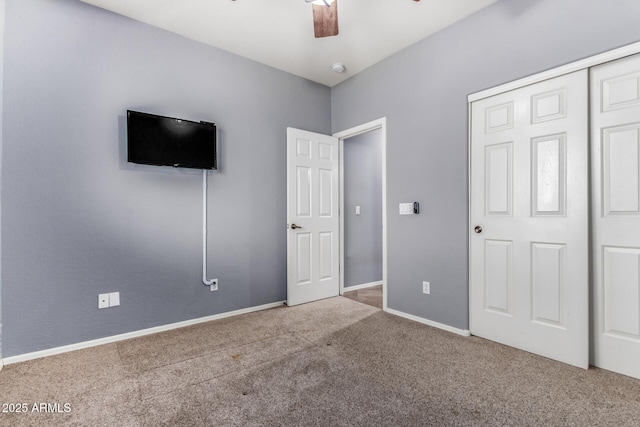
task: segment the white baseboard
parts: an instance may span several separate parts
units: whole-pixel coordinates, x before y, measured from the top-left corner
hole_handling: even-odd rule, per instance
[[[92,347],[100,345],[112,343],[128,339],[140,337],[161,332],[225,318],[278,307],[283,306],[284,301],[281,301],[218,314],[160,326],[150,328],[121,334],[64,346],[8,357],[0,360],[0,367],[4,364],[8,365],[44,357]]]
[[[393,309],[387,308],[385,311],[391,314],[395,315],[411,320],[430,326],[437,328],[463,336],[468,337],[471,335],[469,330],[460,329],[444,324],[433,321],[399,311]]]
[[[358,290],[372,287],[381,285],[384,283],[381,281],[375,281],[377,282],[372,282],[363,284],[346,287],[343,288],[343,292],[346,292]]]

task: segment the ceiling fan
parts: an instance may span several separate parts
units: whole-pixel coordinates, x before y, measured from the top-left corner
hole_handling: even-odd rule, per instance
[[[334,36],[338,35],[338,23],[337,0],[305,0],[306,3],[311,3],[312,5],[314,28],[314,34],[316,38]],[[421,0],[414,0],[415,2],[419,2]]]
[[[305,0],[306,3],[311,3],[312,5],[314,28],[314,34],[316,38],[319,38],[338,35],[337,0]]]

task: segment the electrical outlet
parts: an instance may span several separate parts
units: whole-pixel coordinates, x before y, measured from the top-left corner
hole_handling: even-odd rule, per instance
[[[210,291],[217,291],[218,289],[218,279],[211,279],[212,283],[210,286]]]
[[[107,294],[99,294],[98,297],[98,307],[99,309],[108,308],[110,303],[110,300],[108,292]]]
[[[430,282],[424,281],[423,282],[423,293],[426,294],[430,294]]]

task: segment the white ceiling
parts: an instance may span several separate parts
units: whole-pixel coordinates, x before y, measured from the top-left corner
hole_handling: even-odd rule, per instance
[[[333,86],[398,51],[491,4],[497,0],[423,0],[419,2],[411,0],[338,0],[339,36],[314,39],[311,5],[302,0],[80,0],[85,2],[222,49],[328,86]],[[332,71],[331,65],[337,61],[346,65],[346,72],[339,74]]]

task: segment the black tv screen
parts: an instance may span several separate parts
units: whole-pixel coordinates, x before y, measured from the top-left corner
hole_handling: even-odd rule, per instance
[[[129,110],[127,110],[127,141],[128,161],[133,163],[153,165],[162,165],[187,168],[206,169],[217,169],[216,148],[216,124],[205,122],[197,122]]]

